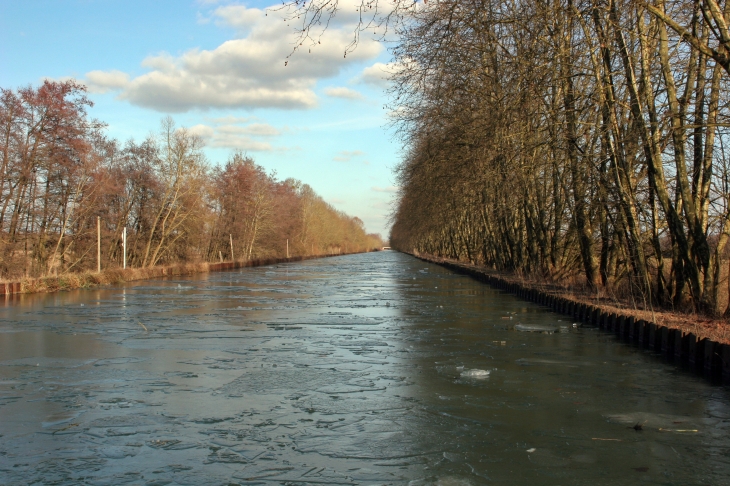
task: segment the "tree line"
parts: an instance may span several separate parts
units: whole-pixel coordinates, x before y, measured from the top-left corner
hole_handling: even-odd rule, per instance
[[[205,158],[203,140],[168,118],[162,120],[159,131],[140,141],[121,142],[105,135],[105,124],[89,117],[87,110],[92,106],[84,86],[74,81],[46,81],[40,86],[0,90],[0,278],[38,276],[97,269],[97,234],[100,227],[102,267],[123,265],[123,234],[126,228],[127,266],[144,267],[181,262],[231,260],[363,251],[381,246],[379,235],[366,234],[363,222],[331,207],[306,184],[294,179],[279,180],[241,152],[234,152],[223,166],[214,166]]]
[[[730,38],[730,0],[532,0],[440,0],[410,9],[398,24],[392,104],[395,125],[407,151],[396,172],[400,188],[390,240],[395,248],[455,258],[564,283],[579,284],[601,294],[615,294],[639,304],[728,315],[728,240],[730,236],[730,161],[728,157]]]

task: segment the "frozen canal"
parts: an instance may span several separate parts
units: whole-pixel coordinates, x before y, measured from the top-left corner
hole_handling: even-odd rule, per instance
[[[488,484],[570,485],[657,484],[730,484],[730,394],[728,388],[714,387],[592,328],[573,328],[571,320],[398,252],[379,252],[167,280],[137,282],[118,287],[19,298],[0,307],[0,484],[415,484],[469,485]],[[515,331],[515,324],[553,326],[561,331],[551,334]]]

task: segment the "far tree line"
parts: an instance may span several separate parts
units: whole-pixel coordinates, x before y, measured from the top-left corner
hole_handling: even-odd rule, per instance
[[[127,232],[127,266],[135,267],[198,261],[239,260],[286,256],[324,254],[370,250],[382,245],[379,235],[366,234],[363,222],[331,207],[305,183],[291,179],[280,181],[243,152],[234,152],[225,164],[216,167],[205,158],[203,140],[168,118],[162,120],[159,130],[143,140],[121,142],[105,135],[105,124],[89,117],[87,110],[92,106],[84,86],[74,81],[46,81],[40,86],[0,90],[0,278],[33,277],[97,269],[97,220],[101,225],[102,267],[122,266],[123,232]]]

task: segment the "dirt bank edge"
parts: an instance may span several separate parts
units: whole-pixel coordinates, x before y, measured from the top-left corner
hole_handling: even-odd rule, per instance
[[[171,265],[146,268],[116,268],[104,270],[99,273],[94,272],[72,273],[55,276],[36,278],[26,278],[13,282],[0,282],[0,296],[10,297],[14,294],[27,294],[71,290],[141,280],[173,276],[184,276],[202,273],[230,270],[248,267],[254,267],[347,255],[352,253],[316,255],[283,258],[273,258],[213,263],[203,262]]]

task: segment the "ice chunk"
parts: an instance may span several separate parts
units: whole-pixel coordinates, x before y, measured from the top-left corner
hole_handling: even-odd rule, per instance
[[[470,370],[465,370],[461,372],[461,377],[464,378],[483,379],[488,378],[490,374],[489,370],[472,369]]]
[[[541,332],[554,333],[558,331],[558,328],[554,326],[538,324],[518,324],[514,326],[514,330],[525,332]]]

